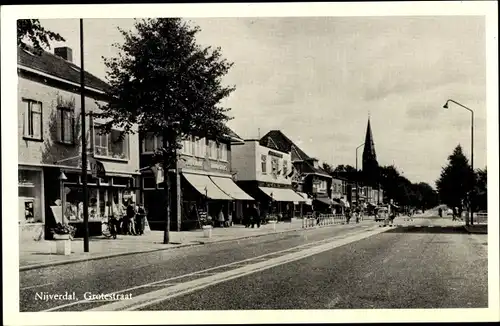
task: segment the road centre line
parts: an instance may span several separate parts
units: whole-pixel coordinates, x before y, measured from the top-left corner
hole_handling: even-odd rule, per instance
[[[258,256],[227,264],[221,265],[203,270],[185,274],[178,276],[144,284],[113,292],[108,293],[108,295],[119,294],[135,290],[146,287],[150,287],[152,285],[180,279],[201,274],[215,270],[237,265],[247,264],[247,263],[257,259],[278,254],[281,253],[285,253],[289,251],[298,250],[296,249],[334,240],[342,239],[342,236],[334,236],[329,238],[312,242],[289,248]],[[40,312],[46,312],[55,311],[64,308],[72,306],[81,304],[86,302],[86,300],[79,300],[62,305],[43,310]],[[363,229],[360,231],[347,233],[347,237],[352,234],[363,233],[370,230]]]
[[[297,253],[292,253],[263,262],[260,262],[214,275],[174,285],[174,286],[140,295],[129,300],[125,300],[111,303],[94,308],[86,311],[110,311],[137,310],[176,297],[190,293],[220,283],[245,276],[304,258],[326,251],[384,232],[388,229],[377,229],[371,231],[352,235],[352,236],[342,239],[336,239],[329,243],[323,244],[313,248],[309,248]]]

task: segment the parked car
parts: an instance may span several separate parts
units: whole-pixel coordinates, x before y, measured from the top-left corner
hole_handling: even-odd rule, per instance
[[[449,216],[453,215],[453,210],[451,209],[447,209],[446,211],[446,215],[451,215]]]
[[[383,206],[378,206],[380,207],[375,208],[375,221],[381,221],[385,220],[388,216],[389,210],[388,212],[388,208]]]

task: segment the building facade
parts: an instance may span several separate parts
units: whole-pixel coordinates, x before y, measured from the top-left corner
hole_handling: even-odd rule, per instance
[[[331,206],[338,203],[331,201],[331,191],[332,177],[319,166],[319,161],[315,158],[310,157],[285,135],[280,130],[272,130],[259,140],[262,145],[266,145],[280,150],[286,152],[290,152],[294,172],[293,179],[293,185],[296,190],[301,193],[305,193],[312,201],[313,206],[305,205],[306,211],[314,209],[315,211],[326,212],[331,212]]]
[[[170,171],[171,189],[171,222],[170,229],[176,231],[191,229],[199,227],[199,221],[208,215],[217,222],[222,212],[225,221],[231,222],[238,219],[236,211],[236,201],[252,201],[253,198],[240,189],[233,180],[234,174],[231,163],[232,155],[232,144],[244,143],[239,136],[232,132],[228,135],[218,140],[192,136],[186,137],[182,141],[182,147],[179,152],[177,168]],[[166,200],[165,183],[163,178],[158,179],[158,175],[154,170],[160,168],[152,161],[154,151],[162,147],[162,137],[144,133],[141,137],[141,156],[140,161],[142,176],[141,195],[148,214],[148,220],[151,228],[159,230],[164,228],[166,212]]]
[[[246,140],[242,143],[233,145],[233,153],[232,164],[236,174],[238,185],[249,194],[258,202],[262,214],[276,216],[283,219],[290,218],[294,215],[294,206],[306,201],[304,198],[295,192],[292,186],[292,169],[291,154],[285,151],[281,151],[275,148],[262,145],[260,140]],[[238,206],[239,212],[242,216],[245,212],[243,206]]]
[[[86,136],[88,147],[88,180],[89,224],[92,234],[101,233],[101,221],[107,217],[113,208],[118,209],[125,199],[135,200],[139,163],[138,156],[138,139],[136,135],[125,135],[124,140],[119,140],[120,130],[113,130],[111,134],[99,135],[99,121],[95,121],[90,114],[86,116],[86,131],[81,131],[80,68],[72,63],[72,52],[69,47],[55,48],[57,55],[45,52],[40,55],[34,54],[28,49],[18,49],[18,146],[19,226],[21,239],[51,239],[50,229],[58,222],[74,225],[77,229],[77,237],[82,235],[82,222],[83,200],[81,183],[81,150],[82,136]],[[107,83],[85,71],[85,104],[87,113],[98,112],[98,103],[105,104]],[[101,168],[98,177],[95,173],[97,165]]]

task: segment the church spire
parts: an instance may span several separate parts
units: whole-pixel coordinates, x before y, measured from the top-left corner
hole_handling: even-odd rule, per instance
[[[368,120],[365,139],[363,154],[363,163],[365,160],[365,158],[372,159],[376,161],[376,155],[372,132],[370,122],[370,118],[369,116]]]
[[[373,182],[377,179],[378,171],[378,165],[373,138],[370,121],[370,117],[368,117],[368,120],[366,132],[365,141],[362,159],[362,169],[365,176],[365,180],[369,182]]]

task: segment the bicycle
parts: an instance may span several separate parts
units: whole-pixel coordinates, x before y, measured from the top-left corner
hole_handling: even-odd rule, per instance
[[[110,238],[116,239],[117,238],[117,234],[115,230],[114,231],[114,226],[112,226],[110,227],[109,221],[103,221],[102,224],[102,235],[107,238],[109,239]]]

